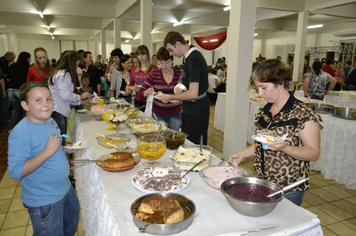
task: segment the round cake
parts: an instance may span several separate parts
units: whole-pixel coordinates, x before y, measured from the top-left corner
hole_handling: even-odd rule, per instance
[[[110,168],[117,168],[130,166],[135,164],[135,161],[132,154],[127,152],[112,152],[114,153],[110,153],[110,157],[108,159],[104,160],[103,167]]]
[[[188,183],[183,179],[179,181],[181,177],[181,171],[171,167],[159,166],[148,167],[143,169],[137,173],[133,180],[139,188],[156,191],[171,191],[179,189],[183,187]]]

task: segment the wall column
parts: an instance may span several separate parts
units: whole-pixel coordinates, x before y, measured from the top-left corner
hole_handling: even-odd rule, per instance
[[[114,47],[117,48],[121,48],[121,18],[115,18],[114,21]]]
[[[225,107],[224,147],[223,152],[224,159],[228,159],[232,154],[245,148],[246,149],[249,106],[250,99],[249,86],[249,80],[251,73],[251,62],[253,51],[254,33],[256,14],[256,8],[257,0],[243,1],[245,0],[236,0],[231,1],[230,18],[229,25],[235,27],[229,27],[229,31],[227,37],[228,42],[227,46],[229,49],[227,60],[228,68],[228,82]]]
[[[152,25],[152,0],[140,0],[140,5],[141,25],[141,44],[146,45],[148,48],[150,52],[150,58],[153,54],[152,53],[152,41],[151,37]]]
[[[293,75],[293,81],[301,81],[301,79],[303,75],[304,64],[305,50],[307,33],[307,29],[309,16],[309,12],[299,12],[298,19],[297,29],[296,42],[294,58]]]
[[[106,53],[106,30],[104,29],[102,30],[101,31],[101,52],[102,58],[105,62],[107,58]],[[96,58],[93,58],[94,61],[96,61]]]

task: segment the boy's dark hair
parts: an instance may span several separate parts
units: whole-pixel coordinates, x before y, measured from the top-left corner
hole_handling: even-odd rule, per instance
[[[157,59],[160,60],[166,61],[170,59],[173,61],[173,56],[170,56],[169,52],[165,47],[161,47],[161,49],[160,47],[157,53]]]
[[[82,79],[87,78],[90,80],[90,77],[87,73],[83,73],[81,77],[81,82],[82,80]]]
[[[180,33],[175,31],[172,31],[168,33],[167,34],[165,37],[164,42],[164,46],[166,47],[168,43],[172,45],[172,46],[177,42],[179,42],[184,45],[186,44],[186,42],[184,38]]]
[[[347,60],[346,65],[350,65],[351,66],[352,65],[352,61],[348,61]]]
[[[50,92],[48,85],[44,83],[40,82],[27,82],[20,87],[19,91],[19,95],[20,101],[24,101],[28,102],[28,96],[29,92],[35,88],[47,88]]]
[[[333,65],[335,62],[336,61],[332,59],[328,59],[326,62],[326,65]]]

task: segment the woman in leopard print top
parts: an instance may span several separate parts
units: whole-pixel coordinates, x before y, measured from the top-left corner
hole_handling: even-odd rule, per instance
[[[278,138],[278,144],[269,144],[267,150],[262,149],[262,143],[256,142],[247,148],[232,155],[230,159],[239,164],[243,159],[254,156],[254,167],[257,174],[270,176],[269,180],[283,187],[304,178],[309,177],[309,170],[310,166],[309,162],[318,160],[320,152],[320,130],[322,127],[322,122],[321,117],[288,92],[289,83],[291,79],[291,74],[290,70],[286,68],[283,62],[273,59],[264,62],[255,67],[252,73],[251,80],[258,89],[259,93],[268,103],[257,112],[254,122],[257,127],[256,133],[263,129],[268,129],[274,136]],[[284,195],[285,198],[298,205],[302,203],[305,191],[309,188],[309,183],[307,182],[296,187]],[[288,134],[286,141],[279,138],[285,134]]]

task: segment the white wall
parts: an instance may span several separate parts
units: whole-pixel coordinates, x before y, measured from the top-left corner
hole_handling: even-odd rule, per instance
[[[53,58],[57,59],[58,60],[60,56],[60,51],[59,42],[58,40],[54,40],[48,39],[49,40],[37,39],[23,39],[19,38],[18,41],[18,47],[19,51],[15,53],[19,54],[19,53],[23,51],[28,51],[31,55],[32,62],[35,62],[35,58],[33,53],[35,48],[39,47],[43,47],[47,52],[49,60]]]

